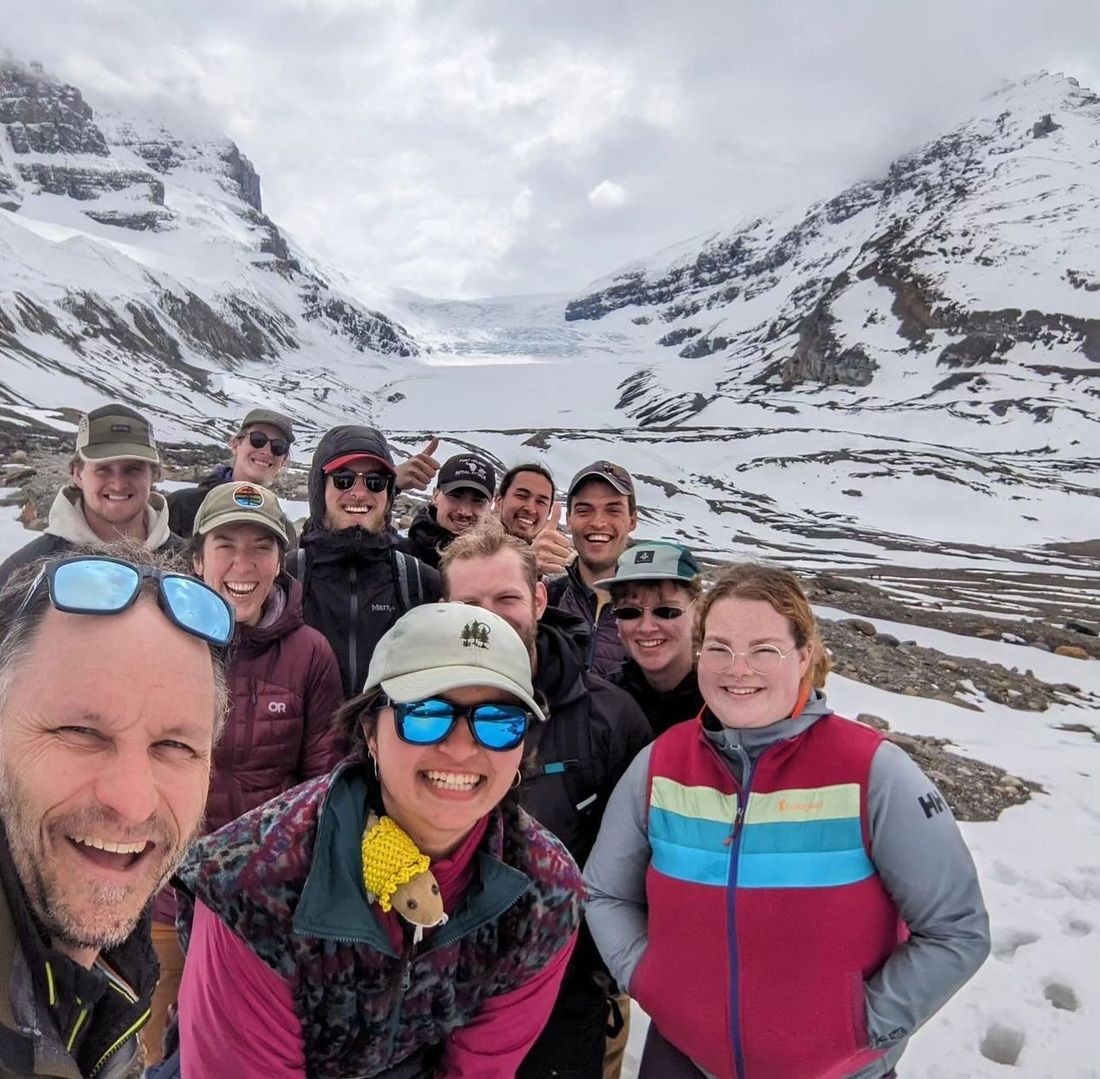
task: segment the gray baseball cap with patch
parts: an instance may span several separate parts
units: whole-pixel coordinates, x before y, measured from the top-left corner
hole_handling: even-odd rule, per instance
[[[138,412],[122,404],[111,404],[91,410],[80,418],[76,440],[76,452],[85,460],[99,462],[134,459],[159,464],[160,460],[150,422]]]
[[[244,482],[229,482],[214,487],[206,496],[197,511],[193,526],[193,535],[202,536],[219,527],[234,524],[255,524],[271,532],[285,544],[289,544],[289,533],[285,516],[274,493],[261,485]]]
[[[274,410],[262,408],[256,408],[249,411],[240,424],[238,435],[243,434],[248,428],[261,423],[273,426],[285,435],[287,441],[292,444],[295,440],[292,420],[285,415]]]
[[[444,602],[417,606],[399,618],[378,643],[371,658],[364,693],[380,688],[393,700],[400,702],[416,701],[466,687],[490,687],[520,699],[541,721],[547,718],[533,696],[530,655],[514,628],[495,613],[472,605]]]
[[[667,541],[640,542],[630,547],[618,558],[615,576],[595,582],[597,588],[606,589],[613,585],[642,582],[670,581],[688,583],[700,574],[701,570],[692,552],[684,546]]]

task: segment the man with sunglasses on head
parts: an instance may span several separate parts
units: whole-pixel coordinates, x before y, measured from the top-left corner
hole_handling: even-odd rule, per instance
[[[191,537],[196,514],[207,494],[215,487],[228,482],[247,482],[270,488],[289,461],[290,446],[295,441],[292,420],[275,410],[255,407],[245,416],[237,432],[228,442],[233,459],[218,466],[194,486],[180,489],[168,495],[169,523],[172,532],[183,538]]]
[[[494,517],[456,539],[443,553],[441,568],[445,598],[490,610],[507,621],[517,632],[529,652],[533,685],[547,703],[548,720],[530,740],[519,790],[520,804],[563,843],[581,866],[594,844],[610,793],[637,753],[652,740],[652,731],[640,709],[626,693],[586,669],[571,634],[579,620],[557,611],[548,619],[546,588],[539,577],[532,547],[508,533]],[[610,980],[587,932],[583,930],[550,1021],[517,1073],[520,1079],[560,1076],[572,1079],[601,1079],[607,1038]],[[622,1011],[610,1013],[615,1025]]]
[[[325,432],[314,453],[308,481],[310,515],[301,533],[297,554],[287,561],[286,569],[302,583],[304,620],[328,638],[340,666],[345,697],[360,692],[376,644],[401,614],[416,606],[440,599],[439,573],[412,555],[399,550],[390,519],[395,493],[396,469],[387,439],[375,428],[344,424]]]
[[[233,635],[233,613],[226,602],[201,582],[151,563],[159,557],[138,547],[119,545],[113,558],[74,548],[64,556],[23,567],[0,590],[0,938],[0,1075],[131,1079],[142,1074],[143,1056],[137,1035],[147,1020],[158,973],[146,914],[152,897],[171,875],[200,826],[207,794],[213,747],[226,710],[223,648]]]
[[[451,456],[440,468],[430,504],[418,513],[409,528],[404,548],[432,568],[438,568],[441,554],[454,539],[474,526],[490,512],[495,486],[495,468],[486,458],[471,452]]]
[[[0,585],[19,567],[42,557],[61,554],[74,545],[100,547],[122,541],[136,543],[148,550],[182,550],[185,544],[171,533],[165,496],[151,489],[160,476],[160,458],[149,420],[134,410],[122,404],[110,404],[89,411],[79,421],[75,452],[69,464],[71,481],[58,492],[50,509],[46,531],[9,557],[0,567]]]
[[[628,659],[611,680],[629,693],[641,707],[657,736],[678,722],[697,717],[703,705],[694,670],[692,609],[702,590],[700,568],[691,550],[678,544],[663,542],[646,542],[633,545],[620,556],[614,576],[596,582],[611,594],[611,609]]]

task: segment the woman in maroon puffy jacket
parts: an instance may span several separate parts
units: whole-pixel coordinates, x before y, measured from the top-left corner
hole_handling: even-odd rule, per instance
[[[288,542],[288,526],[273,492],[252,483],[227,483],[212,489],[196,513],[191,551],[194,572],[234,605],[236,628],[228,671],[230,708],[225,729],[214,750],[204,829],[211,832],[298,783],[330,771],[347,750],[344,738],[330,723],[334,710],[344,701],[339,667],[329,644],[319,632],[303,623],[301,584],[282,569]],[[153,940],[161,966],[161,979],[154,997],[150,1022],[143,1032],[148,1063],[159,1060],[167,1011],[177,995],[184,960],[174,930],[175,894],[167,888],[158,897],[154,913]]]

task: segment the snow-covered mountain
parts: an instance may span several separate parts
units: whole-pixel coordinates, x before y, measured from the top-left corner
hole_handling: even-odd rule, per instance
[[[106,398],[133,400],[159,415],[164,433],[221,439],[228,417],[239,417],[242,401],[269,401],[321,424],[338,421],[348,408],[370,414],[362,374],[368,370],[405,363],[418,349],[402,327],[335,288],[327,275],[294,246],[262,211],[259,176],[233,143],[146,118],[92,110],[77,88],[54,81],[35,66],[0,65],[0,402],[9,406],[85,408]]]
[[[645,533],[682,537],[706,552],[763,554],[808,564],[979,568],[1007,572],[1053,561],[1089,577],[1095,565],[1072,546],[1056,556],[1049,545],[1096,540],[1100,453],[1100,98],[1063,76],[1045,74],[1007,85],[982,103],[971,120],[893,163],[884,173],[813,206],[751,221],[644,259],[590,286],[582,295],[441,301],[349,283],[295,246],[262,211],[258,175],[233,143],[180,125],[92,108],[79,93],[34,68],[0,68],[0,415],[54,423],[105,399],[128,399],[152,412],[164,437],[215,441],[251,404],[270,402],[298,417],[309,443],[326,426],[351,419],[378,423],[408,452],[430,433],[445,436],[442,452],[477,445],[506,465],[539,455],[563,478],[595,456],[613,456],[638,475]]]

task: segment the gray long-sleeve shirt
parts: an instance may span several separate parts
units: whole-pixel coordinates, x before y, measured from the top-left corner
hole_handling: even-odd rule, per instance
[[[921,770],[899,747],[884,741],[872,759],[868,790],[871,858],[879,876],[909,928],[910,936],[864,986],[870,1046],[887,1050],[886,1055],[851,1079],[870,1079],[887,1074],[901,1056],[907,1037],[927,1020],[979,969],[989,952],[989,925],[974,864],[946,802]],[[640,752],[613,792],[585,872],[590,898],[586,914],[591,933],[612,975],[623,988],[627,987],[648,943],[645,877],[651,854],[647,831],[647,783],[651,746]],[[758,729],[706,731],[739,782],[766,746],[798,735],[829,710],[819,694],[798,717]]]

